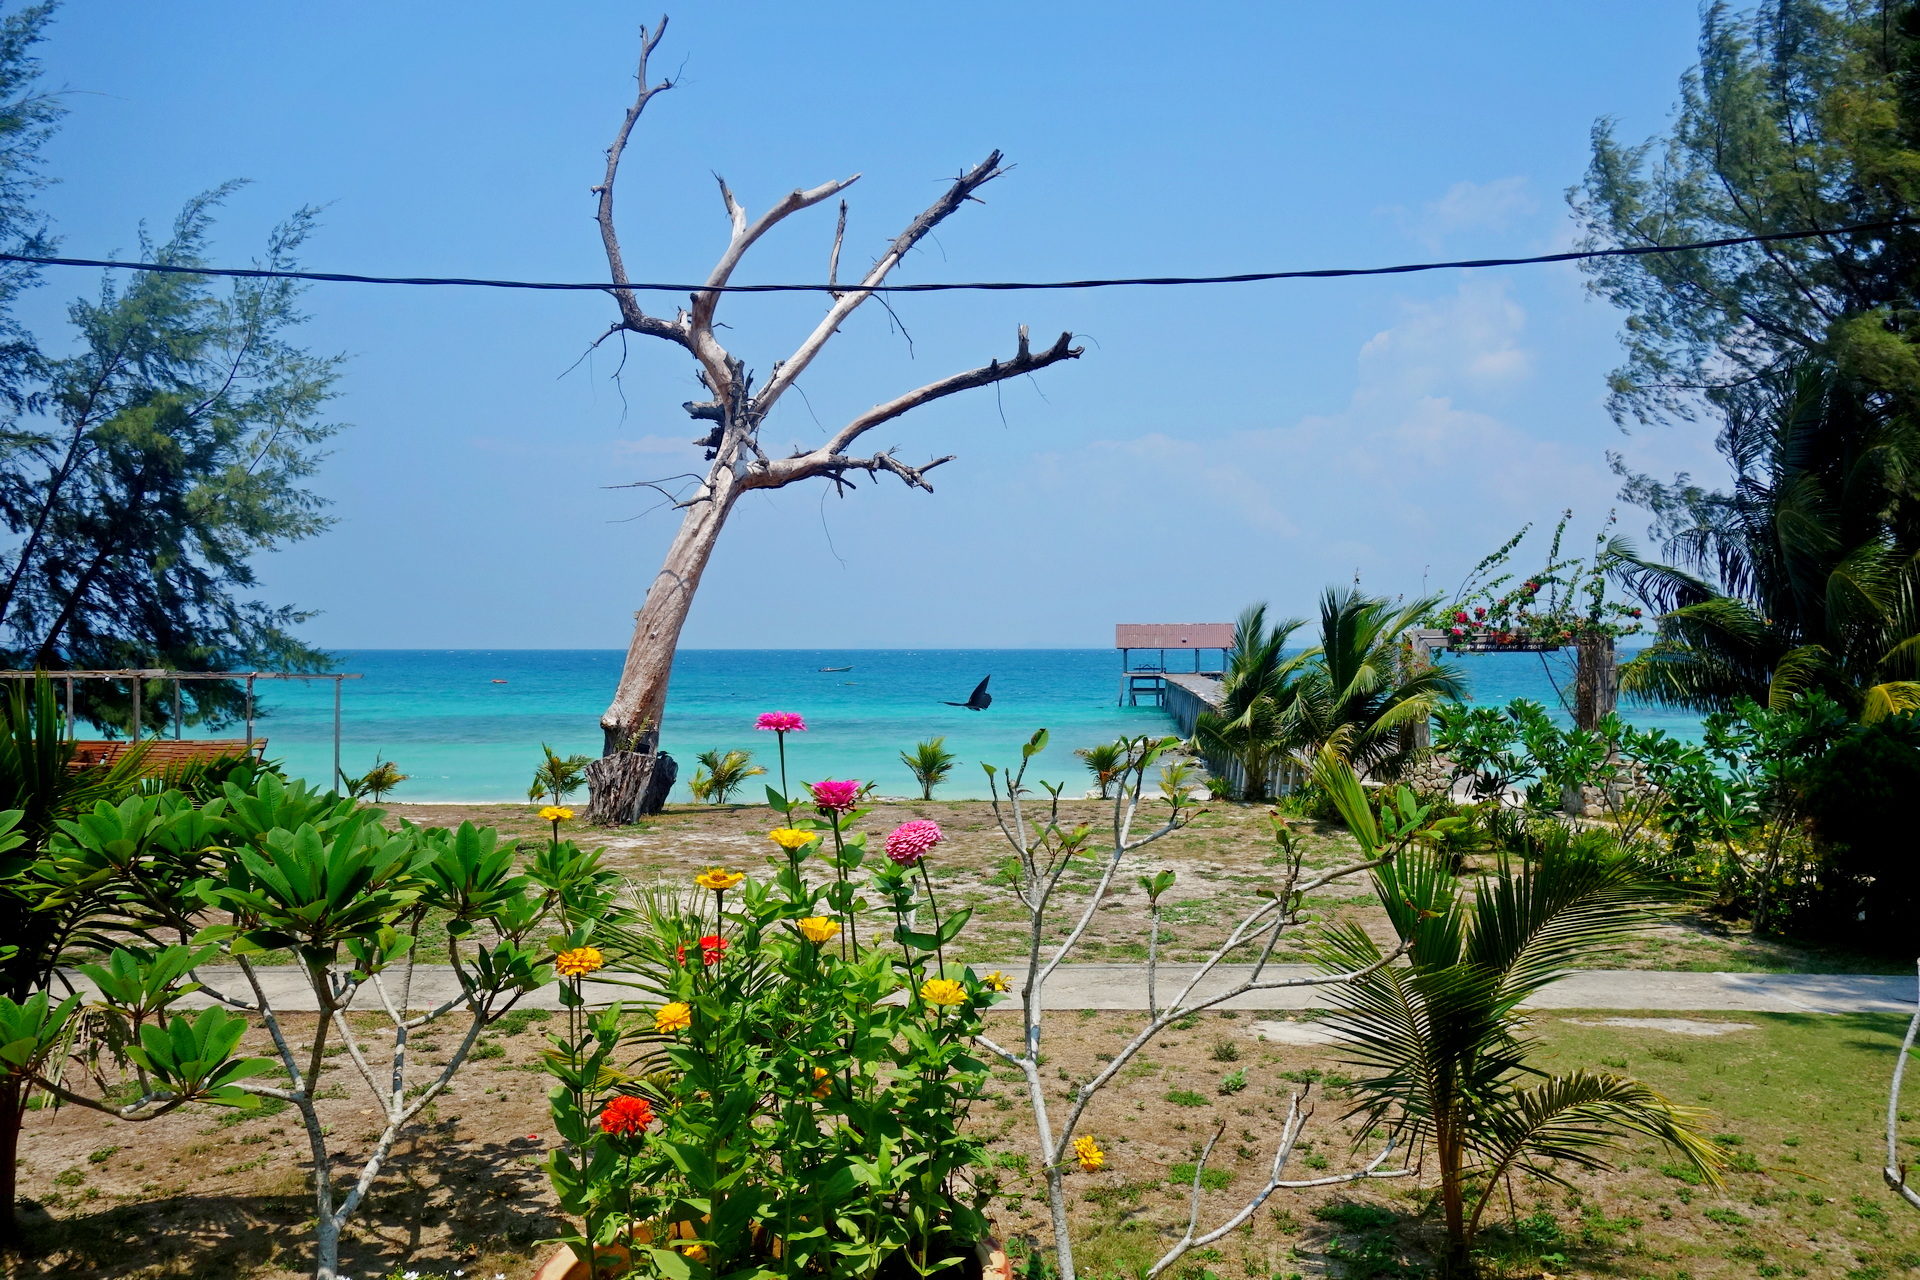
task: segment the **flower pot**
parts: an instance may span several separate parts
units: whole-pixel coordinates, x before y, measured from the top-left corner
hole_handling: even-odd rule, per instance
[[[588,1280],[589,1270],[587,1264],[570,1247],[563,1245],[534,1273],[533,1280]],[[979,1280],[1013,1280],[1012,1263],[998,1240],[988,1237],[976,1242],[974,1247],[979,1269]],[[630,1258],[629,1250],[622,1245],[600,1246],[600,1256],[604,1263],[626,1264]],[[650,1235],[643,1226],[635,1231],[649,1240]]]

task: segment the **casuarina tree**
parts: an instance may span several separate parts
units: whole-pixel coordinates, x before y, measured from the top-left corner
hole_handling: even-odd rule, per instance
[[[834,428],[816,445],[779,456],[762,445],[764,423],[829,341],[926,236],[1006,170],[997,149],[956,178],[885,247],[864,274],[829,293],[827,308],[809,333],[760,380],[722,339],[717,314],[736,268],[758,241],[794,214],[833,199],[856,181],[859,174],[790,192],[753,217],[722,179],[718,193],[731,229],[727,244],[704,283],[672,317],[649,314],[636,290],[618,288],[631,279],[614,217],[616,182],[630,136],[646,107],[676,82],[652,79],[649,64],[667,23],[642,29],[636,95],[607,150],[605,171],[592,193],[618,315],[600,339],[635,333],[681,347],[693,361],[707,398],[682,406],[703,428],[704,469],[685,487],[667,489],[682,521],[639,611],[614,699],[601,718],[604,756],[589,769],[592,820],[616,824],[659,810],[677,769],[657,748],[674,649],[723,526],[742,495],[817,479],[845,492],[859,476],[891,476],[911,488],[933,491],[926,475],[952,456],[910,464],[888,449],[862,454],[862,441],[872,430],[932,401],[1022,376],[1081,355],[1068,333],[1035,350],[1022,326],[1012,354],[892,395]],[[848,210],[844,199],[828,257],[828,284],[837,284]]]

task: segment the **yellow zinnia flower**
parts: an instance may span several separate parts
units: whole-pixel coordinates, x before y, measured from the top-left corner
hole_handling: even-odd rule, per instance
[[[787,851],[795,851],[819,838],[815,833],[789,827],[779,827],[768,832],[768,838]]]
[[[664,1034],[677,1032],[690,1028],[691,1018],[690,1006],[683,1002],[670,1002],[656,1011],[654,1021],[656,1032]]]
[[[954,1006],[966,1003],[969,997],[963,985],[956,981],[944,978],[933,978],[922,984],[919,993],[922,999],[932,1004],[944,1006]]]
[[[802,918],[797,923],[797,928],[806,939],[816,944],[823,944],[834,938],[840,930],[840,925],[834,919],[818,916]]]
[[[1083,1171],[1092,1172],[1099,1170],[1105,1164],[1105,1155],[1094,1139],[1086,1135],[1074,1140],[1073,1151]]]
[[[743,881],[745,877],[743,873],[731,872],[715,867],[696,875],[695,882],[699,887],[718,892],[730,890]]]
[[[813,1067],[813,1074],[815,1085],[812,1092],[815,1098],[824,1098],[828,1096],[832,1087],[832,1074],[827,1069],[819,1067]]]
[[[704,1245],[692,1242],[677,1246],[687,1259],[694,1261],[706,1261],[707,1251]]]
[[[555,969],[560,976],[571,979],[583,977],[603,967],[605,960],[602,951],[590,946],[584,946],[563,951],[556,956]]]
[[[553,822],[568,821],[574,819],[574,811],[570,808],[562,806],[546,806],[539,810],[538,816],[544,821]]]
[[[1001,972],[997,970],[985,976],[982,980],[983,985],[989,990],[997,993],[1009,991],[1011,986],[1009,979]]]

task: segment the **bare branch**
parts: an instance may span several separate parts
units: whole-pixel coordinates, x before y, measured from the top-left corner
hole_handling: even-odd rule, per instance
[[[597,196],[596,217],[613,282],[623,285],[629,281],[614,221],[614,189],[620,161],[635,124],[654,95],[673,88],[673,81],[664,79],[656,84],[649,84],[648,61],[668,25],[664,15],[653,29],[641,27],[641,49],[636,77],[639,87],[635,102],[628,108],[621,125],[606,153],[607,161],[602,182],[590,190]],[[609,291],[620,308],[623,329],[661,338],[692,350],[688,328],[682,323],[646,315],[632,290],[614,289]]]
[[[997,149],[975,167],[956,179],[946,192],[908,225],[860,282],[869,289],[856,288],[836,297],[828,312],[756,398],[754,408],[757,415],[763,418],[793,381],[803,372],[827,341],[853,311],[872,295],[869,287],[880,284],[923,237],[970,198],[977,189],[1005,171],[1001,166],[1002,154]]]
[[[1916,1208],[1920,1208],[1920,1192],[1908,1184],[1906,1178],[1907,1166],[1899,1157],[1898,1136],[1899,1107],[1904,1071],[1920,1031],[1920,1007],[1917,1007],[1903,1040],[1896,1063],[1889,1094],[1886,1125],[1887,1162],[1882,1174],[1889,1187]]]
[[[930,493],[934,489],[924,478],[926,472],[955,459],[956,454],[939,457],[917,467],[900,462],[889,449],[867,458],[855,458],[836,456],[828,459],[810,474],[827,476],[843,491],[851,487],[844,473],[862,470],[875,477],[883,470],[898,477],[911,488],[918,488]]]
[[[925,404],[967,390],[1003,381],[1082,355],[1083,348],[1071,345],[1072,335],[1064,332],[1049,349],[1036,353],[1031,350],[1026,327],[1020,327],[1017,354],[1009,361],[991,361],[988,365],[962,372],[923,386],[876,406],[852,420],[827,442],[811,452],[772,462],[764,487],[772,487],[817,474],[869,430]],[[784,366],[776,379],[787,372]]]
[[[843,199],[839,203],[838,218],[834,240],[830,255],[827,282],[831,285],[837,283],[837,272],[845,234],[848,210],[847,202]],[[836,291],[832,296],[837,300],[840,295]]]

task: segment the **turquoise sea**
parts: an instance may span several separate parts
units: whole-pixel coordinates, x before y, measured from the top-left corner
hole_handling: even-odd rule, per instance
[[[1116,707],[1120,663],[1114,650],[952,650],[690,650],[677,656],[662,744],[682,762],[681,800],[697,752],[712,748],[753,750],[759,763],[776,768],[773,734],[753,731],[754,716],[767,709],[800,712],[810,731],[789,737],[789,765],[794,781],[851,777],[877,781],[883,794],[911,794],[915,785],[898,755],[921,739],[942,734],[961,762],[939,795],[954,799],[986,795],[980,762],[1017,763],[1019,746],[1037,728],[1049,728],[1052,744],[1029,775],[1081,784],[1085,775],[1070,751],[1121,736],[1168,731],[1171,723],[1156,707]],[[338,670],[363,676],[343,683],[343,769],[363,773],[380,755],[411,777],[391,798],[396,801],[481,802],[523,800],[543,741],[562,753],[600,751],[599,720],[617,680],[623,654],[609,650],[365,650],[340,652]],[[332,695],[329,684],[260,683],[261,735],[291,773],[318,781],[331,774]],[[1560,710],[1552,678],[1571,691],[1571,656],[1504,654],[1459,657],[1476,700],[1499,703],[1524,695]],[[1699,724],[1685,713],[1626,706],[1627,719],[1690,738]],[[993,705],[982,713],[940,704],[964,699],[981,677],[992,675]]]

